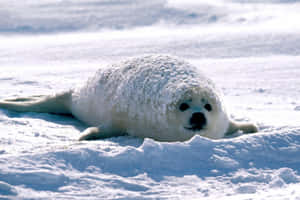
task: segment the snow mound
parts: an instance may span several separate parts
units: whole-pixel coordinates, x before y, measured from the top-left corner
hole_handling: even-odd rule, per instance
[[[119,195],[118,198],[131,197],[145,199],[158,192],[163,196],[171,192],[163,186],[173,185],[174,195],[179,192],[176,188],[182,192],[186,192],[186,198],[200,196],[212,197],[223,192],[227,195],[248,194],[261,193],[268,190],[289,187],[300,182],[300,176],[298,170],[300,163],[299,155],[300,151],[300,128],[280,128],[265,131],[254,135],[247,135],[236,138],[232,138],[214,141],[197,136],[185,143],[160,143],[150,139],[143,140],[129,137],[120,137],[102,141],[74,143],[67,146],[57,146],[55,150],[32,154],[26,154],[15,156],[7,156],[2,154],[0,174],[1,183],[0,190],[2,195],[16,196],[21,191],[20,195],[26,194],[28,198],[40,197],[47,198],[42,194],[47,193],[61,197],[72,197],[71,191],[75,191],[84,196],[89,194],[95,197],[113,199],[117,196],[110,196],[110,191]],[[185,181],[185,185],[181,187],[181,181]],[[17,189],[12,188],[13,184]]]

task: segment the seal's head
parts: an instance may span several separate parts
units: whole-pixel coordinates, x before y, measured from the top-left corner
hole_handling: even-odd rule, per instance
[[[168,124],[172,124],[174,129],[173,132],[177,134],[179,138],[183,141],[189,139],[195,135],[199,135],[214,139],[224,138],[230,124],[230,120],[228,118],[221,99],[219,94],[218,94],[215,89],[211,92],[211,88],[194,87],[183,93],[180,99],[175,103],[170,105],[167,116],[168,116]]]

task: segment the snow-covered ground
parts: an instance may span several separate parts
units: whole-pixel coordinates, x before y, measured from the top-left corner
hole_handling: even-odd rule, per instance
[[[256,122],[260,129],[260,133],[217,140],[211,140],[197,136],[186,142],[180,143],[162,143],[151,140],[128,137],[121,137],[89,142],[77,142],[78,138],[85,125],[72,118],[48,114],[20,113],[0,109],[0,199],[239,199],[300,199],[300,43],[300,1],[294,0],[217,0],[205,1],[155,0],[151,1],[135,0],[52,0],[38,1],[30,0],[22,1],[0,1],[0,98],[45,94],[66,90],[81,84],[101,66],[129,57],[150,53],[175,55],[183,58],[197,66],[216,82],[223,91],[227,108],[234,119],[243,121],[250,120]]]

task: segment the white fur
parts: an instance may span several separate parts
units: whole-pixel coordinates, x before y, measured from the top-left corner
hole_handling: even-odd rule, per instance
[[[222,102],[220,93],[216,88],[212,81],[203,75],[203,73],[189,63],[173,57],[161,55],[152,55],[132,59],[124,61],[106,68],[101,68],[94,77],[90,79],[84,87],[73,92],[71,110],[76,117],[90,125],[95,126],[102,125],[105,127],[114,127],[115,131],[119,131],[126,132],[133,136],[148,137],[163,141],[181,141],[186,140],[197,134],[212,138],[223,138],[229,126],[229,121]],[[179,104],[192,99],[193,108],[189,110],[189,115],[193,111],[199,111],[206,112],[206,116],[208,121],[206,129],[199,132],[195,132],[184,129],[184,127],[191,116],[178,110]],[[212,103],[213,111],[209,113],[203,109],[203,101]]]
[[[188,140],[196,134],[215,139],[224,137],[225,135],[241,130],[248,133],[257,131],[256,125],[250,124],[245,124],[232,122],[227,115],[221,98],[221,94],[210,79],[205,76],[199,69],[186,62],[175,57],[160,55],[150,55],[131,59],[101,69],[96,73],[94,77],[88,80],[84,87],[60,94],[52,96],[38,96],[26,98],[19,98],[0,101],[0,107],[14,110],[22,112],[27,111],[56,113],[59,114],[71,114],[80,120],[91,126],[96,126],[87,129],[84,134],[80,139],[95,139],[121,135],[125,133],[143,138],[147,137],[162,141],[181,141]],[[191,126],[190,120],[192,115],[197,112],[205,114],[206,124],[202,130],[187,130]],[[188,103],[190,108],[181,112],[179,108],[181,103]],[[212,110],[210,111],[204,108],[207,103],[211,104]]]

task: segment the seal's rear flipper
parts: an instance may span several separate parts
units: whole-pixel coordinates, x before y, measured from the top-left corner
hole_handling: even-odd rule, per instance
[[[17,98],[0,100],[0,108],[2,108],[19,112],[37,112],[44,113],[65,114],[71,114],[70,110],[68,105],[70,105],[69,101],[71,100],[71,91],[66,92],[53,95],[43,95],[27,97],[21,97]]]

